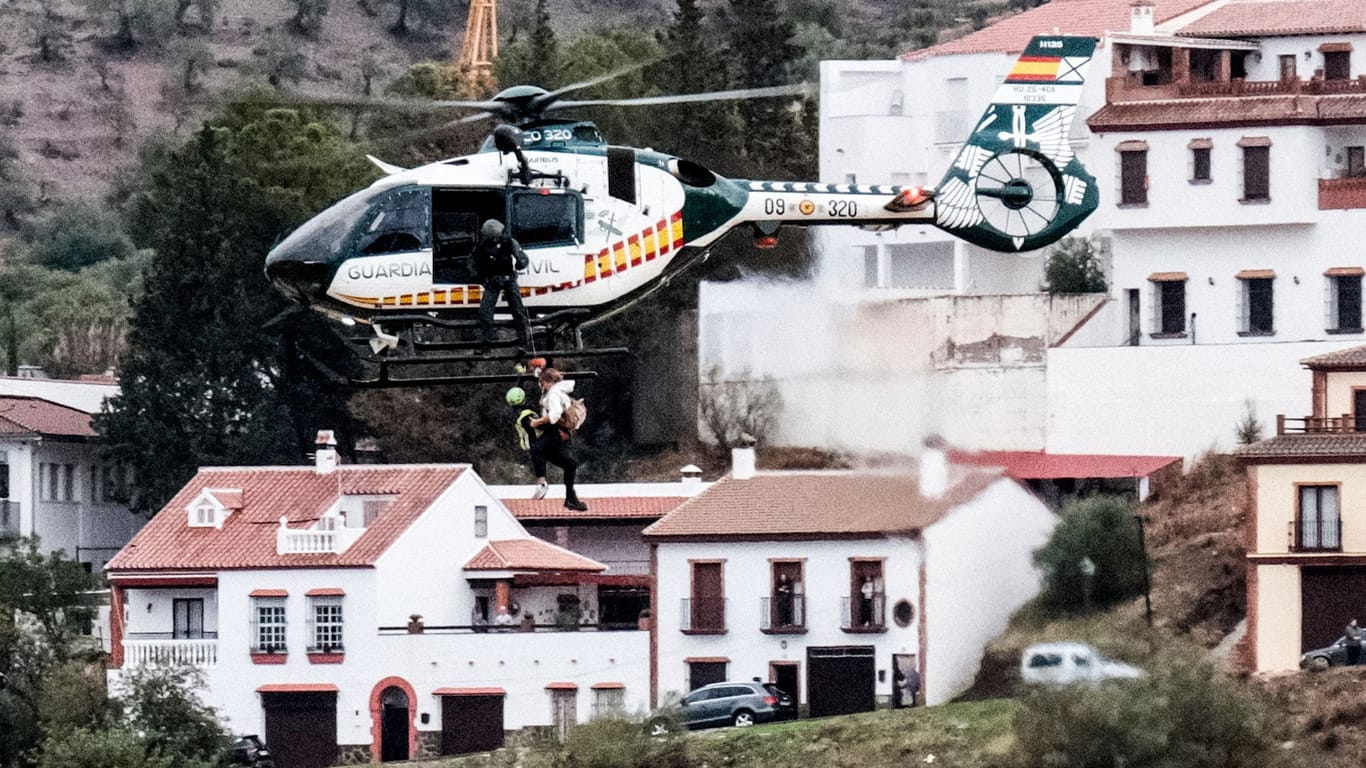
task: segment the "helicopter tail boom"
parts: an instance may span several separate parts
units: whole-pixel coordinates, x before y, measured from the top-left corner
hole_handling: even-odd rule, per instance
[[[1070,134],[1096,43],[1096,38],[1057,35],[1032,38],[936,189],[935,225],[976,245],[1000,251],[1020,251],[1041,248],[1061,238],[1084,220],[1097,206],[1097,185],[1076,157],[1071,146]]]

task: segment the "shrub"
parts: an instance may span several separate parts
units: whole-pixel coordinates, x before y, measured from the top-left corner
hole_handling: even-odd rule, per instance
[[[177,765],[173,757],[149,753],[145,746],[135,735],[120,727],[107,730],[81,728],[57,732],[44,742],[42,752],[37,762],[37,768],[170,768]]]
[[[1108,254],[1105,242],[1097,238],[1082,238],[1068,237],[1059,242],[1049,256],[1045,269],[1045,290],[1050,294],[1102,293],[1108,290],[1104,268],[1104,259]]]
[[[679,727],[671,728],[668,736],[652,737],[640,723],[619,719],[599,718],[573,729],[551,762],[552,768],[688,768],[691,764],[688,755],[686,738]]]
[[[1099,685],[1033,689],[1027,692],[1014,721],[1017,749],[1009,763],[1032,768],[1097,768],[1123,765],[1129,768],[1252,768],[1282,765],[1286,757],[1274,746],[1265,714],[1249,695],[1205,661],[1172,656],[1159,658],[1147,678]]]
[[[1034,553],[1034,561],[1045,571],[1045,588],[1041,599],[1044,607],[1065,612],[1075,612],[1088,606],[1105,607],[1138,594],[1143,590],[1145,565],[1140,530],[1134,518],[1135,506],[1122,498],[1110,496],[1095,496],[1069,503],[1063,510],[1061,521],[1046,544]],[[1089,579],[1084,572],[1083,562],[1088,559],[1094,565],[1094,573]]]

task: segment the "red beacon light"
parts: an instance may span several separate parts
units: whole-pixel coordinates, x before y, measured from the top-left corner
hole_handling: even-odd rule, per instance
[[[910,212],[922,209],[932,201],[935,195],[934,191],[917,186],[902,189],[885,207],[886,210],[894,212]]]
[[[755,246],[760,249],[772,249],[777,247],[779,239],[776,234],[772,235],[756,234],[754,241]]]

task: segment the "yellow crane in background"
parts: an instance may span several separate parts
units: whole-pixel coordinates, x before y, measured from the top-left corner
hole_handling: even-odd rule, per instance
[[[497,85],[492,63],[498,56],[498,40],[496,0],[471,0],[468,18],[459,58],[457,63],[470,96],[484,99],[496,90]]]

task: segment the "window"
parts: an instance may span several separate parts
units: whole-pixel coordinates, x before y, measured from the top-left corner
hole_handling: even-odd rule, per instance
[[[1300,549],[1318,549],[1337,550],[1341,548],[1341,524],[1339,515],[1338,486],[1322,486],[1306,485],[1298,487],[1299,492],[1295,548]]]
[[[885,594],[883,578],[882,560],[853,560],[851,564],[851,587],[850,596],[842,601],[842,628],[846,630],[861,630],[882,631],[885,627]]]
[[[1154,307],[1154,336],[1175,336],[1184,335],[1186,331],[1185,321],[1186,313],[1185,305],[1186,277],[1185,273],[1157,273],[1149,278],[1153,285]]]
[[[191,510],[191,520],[190,525],[194,527],[212,527],[217,526],[217,518],[218,510],[215,505],[207,501],[203,501]]]
[[[692,577],[691,598],[685,598],[682,614],[680,630],[686,632],[718,634],[726,632],[725,613],[725,603],[723,581],[723,563],[719,561],[696,561],[691,563]]]
[[[711,658],[707,659],[690,659],[686,660],[689,672],[688,685],[690,691],[695,691],[701,687],[726,680],[728,675],[728,659],[720,658]],[[708,698],[710,692],[690,695],[688,699],[702,700]]]
[[[0,499],[8,499],[10,494],[9,481],[9,464],[0,461]]]
[[[1189,178],[1192,183],[1209,183],[1212,179],[1211,159],[1212,147],[1212,141],[1208,139],[1194,139],[1187,145],[1190,150],[1190,161]]]
[[[173,614],[173,639],[201,639],[205,637],[204,628],[204,601],[200,598],[185,599],[177,598],[172,600]]]
[[[1331,81],[1343,81],[1351,79],[1350,58],[1350,50],[1324,51],[1324,79]]]
[[[76,468],[74,464],[40,463],[40,492],[42,501],[67,502],[75,500],[75,478]]]
[[[1147,194],[1147,152],[1146,146],[1142,149],[1120,149],[1120,205],[1146,205],[1148,201]]]
[[[1327,274],[1328,288],[1328,314],[1326,328],[1330,333],[1353,333],[1362,331],[1362,277],[1365,272],[1359,268],[1330,269]]]
[[[362,502],[362,525],[367,528],[371,526],[391,501],[384,499],[368,499]]]
[[[1346,158],[1347,164],[1346,173],[1348,177],[1357,177],[1366,176],[1366,147],[1360,146],[1348,146],[1346,149]]]
[[[893,611],[893,618],[897,625],[904,628],[909,626],[914,619],[915,613],[914,607],[909,601],[902,599],[895,604]]]
[[[1274,317],[1273,296],[1274,274],[1266,270],[1257,270],[1240,273],[1241,288],[1240,335],[1269,335],[1274,333]]]
[[[621,717],[625,712],[624,686],[616,685],[593,686],[592,717]]]
[[[431,236],[430,215],[431,203],[429,190],[425,188],[409,188],[394,191],[385,196],[366,213],[363,219],[358,247],[361,253],[369,255],[417,251],[430,245]]]
[[[314,596],[309,598],[310,604],[310,640],[308,652],[330,653],[341,652],[343,648],[343,629],[342,596]]]
[[[1243,202],[1258,202],[1269,201],[1269,158],[1270,140],[1263,138],[1246,138],[1238,142],[1243,154]]]
[[[488,511],[487,506],[479,505],[474,507],[474,534],[476,538],[486,538],[488,534]]]
[[[1295,55],[1291,54],[1278,56],[1279,64],[1280,80],[1284,82],[1298,79],[1297,70],[1297,59]]]
[[[251,651],[255,653],[264,653],[273,654],[286,652],[286,606],[284,597],[259,597],[253,599],[252,612]]]
[[[572,244],[576,242],[582,216],[582,204],[577,194],[570,192],[543,194],[536,192],[522,192],[513,194],[511,201],[512,236],[524,247],[534,247]]]

